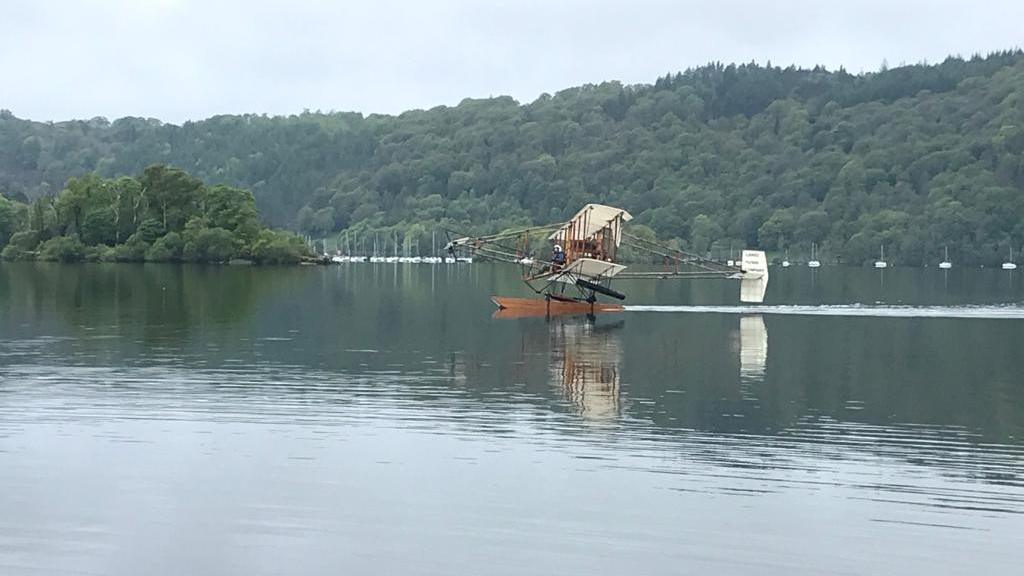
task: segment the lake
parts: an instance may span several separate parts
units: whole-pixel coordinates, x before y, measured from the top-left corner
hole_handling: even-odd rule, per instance
[[[489,295],[526,295],[514,269],[498,265],[370,265],[283,268],[5,263],[0,266],[0,574],[226,574],[1011,574],[1024,564],[1024,288],[1021,276],[997,270],[773,268],[765,306],[737,307],[738,285],[725,281],[621,282],[629,310],[595,318],[494,320]]]

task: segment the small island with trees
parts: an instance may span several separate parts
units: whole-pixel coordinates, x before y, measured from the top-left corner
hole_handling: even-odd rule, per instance
[[[260,223],[253,194],[247,190],[225,185],[208,186],[183,170],[162,165],[151,165],[140,176],[106,179],[93,174],[71,179],[56,198],[42,197],[29,204],[0,197],[0,255],[6,260],[138,262],[192,262],[221,263],[240,260],[264,264],[295,264],[309,255],[304,240],[290,232],[271,230]]]

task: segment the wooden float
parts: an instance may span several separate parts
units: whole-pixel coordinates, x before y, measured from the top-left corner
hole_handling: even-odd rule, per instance
[[[491,299],[498,308],[495,318],[514,318],[541,317],[559,315],[576,315],[618,312],[624,311],[624,306],[616,304],[594,303],[570,299],[546,298],[518,298],[493,296]]]

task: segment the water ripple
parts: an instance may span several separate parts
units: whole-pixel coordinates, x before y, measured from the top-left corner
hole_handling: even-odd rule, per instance
[[[1024,308],[1016,305],[958,306],[906,306],[850,304],[852,305],[767,305],[745,306],[677,306],[655,305],[626,305],[626,310],[632,312],[737,314],[741,315],[758,314],[812,316],[875,317],[902,318],[952,318],[1017,320],[1024,319]]]

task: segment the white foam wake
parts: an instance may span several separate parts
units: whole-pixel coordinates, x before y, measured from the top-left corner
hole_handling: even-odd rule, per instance
[[[903,306],[850,304],[852,305],[789,305],[747,306],[675,306],[637,305],[625,306],[626,310],[632,312],[749,314],[762,314],[822,316],[925,318],[970,318],[993,319],[1024,319],[1024,307],[1013,305],[943,306]]]

